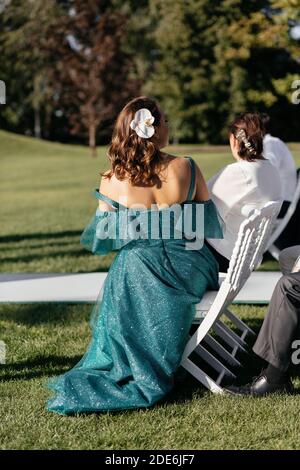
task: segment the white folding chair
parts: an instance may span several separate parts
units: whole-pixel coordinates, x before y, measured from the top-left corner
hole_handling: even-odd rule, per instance
[[[277,248],[274,244],[288,224],[295,211],[300,198],[300,173],[299,171],[297,182],[297,184],[293,199],[290,204],[284,217],[276,220],[269,240],[266,246],[265,251],[269,251],[274,258],[278,261],[279,259],[279,255],[281,250]]]
[[[227,274],[221,274],[219,279],[220,287],[218,291],[211,291],[206,293],[201,301],[196,307],[196,315],[194,321],[198,326],[196,330],[187,343],[182,358],[181,365],[206,387],[214,393],[223,393],[221,382],[225,378],[235,379],[235,374],[230,368],[242,367],[238,357],[240,353],[248,354],[248,345],[246,341],[250,336],[255,337],[255,333],[235,315],[228,308],[249,277],[251,273],[261,262],[264,250],[275,220],[281,207],[281,202],[271,201],[260,210],[256,210],[241,224],[236,242],[230,262]],[[222,314],[231,321],[233,327],[241,333],[240,335],[221,320]],[[198,364],[199,360],[204,364],[204,368]],[[191,356],[193,352],[195,356],[195,361]],[[207,365],[212,373],[207,372]]]

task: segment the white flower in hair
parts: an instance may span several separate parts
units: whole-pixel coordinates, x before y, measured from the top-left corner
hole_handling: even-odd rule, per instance
[[[132,120],[130,124],[130,128],[134,130],[139,137],[144,138],[148,138],[152,137],[155,131],[154,126],[152,125],[154,121],[154,118],[150,111],[146,108],[141,108],[136,112],[133,120]]]

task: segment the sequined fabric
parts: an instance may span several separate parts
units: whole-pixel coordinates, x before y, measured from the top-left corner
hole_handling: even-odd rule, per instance
[[[45,386],[54,392],[53,396],[47,400],[46,410],[66,415],[85,412],[98,412],[149,407],[158,402],[170,392],[180,374],[180,362],[195,313],[195,306],[201,299],[206,290],[218,288],[218,265],[206,244],[197,250],[185,250],[185,238],[175,239],[171,234],[169,239],[151,239],[148,210],[141,220],[141,230],[147,232],[148,238],[134,239],[123,239],[119,237],[122,218],[117,217],[117,212],[102,212],[97,209],[92,219],[83,232],[79,242],[97,256],[114,250],[118,251],[92,310],[90,322],[92,337],[86,352],[79,362],[70,370],[60,376],[52,377]],[[205,205],[205,236],[222,238],[222,230],[216,209],[212,201],[206,201]],[[118,234],[117,238],[103,238],[98,225],[99,219],[112,219],[117,227],[109,229]],[[158,221],[161,231],[163,221],[159,213]],[[189,195],[193,189],[192,181]]]

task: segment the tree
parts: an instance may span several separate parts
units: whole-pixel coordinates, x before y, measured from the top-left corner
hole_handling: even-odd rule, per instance
[[[296,127],[286,125],[288,115],[295,118],[296,109],[279,90],[280,85],[288,83],[288,77],[300,73],[297,51],[299,57],[299,42],[292,41],[288,33],[288,19],[292,11],[296,12],[296,1],[289,0],[275,1],[260,0],[249,2],[238,0],[207,1],[203,0],[151,0],[152,13],[158,24],[153,36],[158,57],[154,61],[154,72],[145,85],[145,92],[155,94],[169,114],[175,137],[182,140],[216,143],[224,142],[227,136],[227,124],[235,113],[247,110],[268,110],[278,122],[280,108],[286,117],[279,120],[283,137],[296,137]],[[287,3],[290,8],[287,14]]]
[[[265,4],[264,8],[253,12],[249,16],[248,21],[242,20],[230,26],[229,34],[234,37],[238,44],[246,37],[249,54],[245,64],[247,71],[247,85],[246,92],[247,102],[259,110],[269,112],[274,133],[288,140],[296,139],[299,134],[299,109],[291,103],[293,81],[300,76],[300,43],[291,36],[291,26],[300,21],[299,2],[294,0],[271,0]]]
[[[60,18],[54,27],[50,28],[41,44],[42,49],[47,52],[49,62],[53,64],[49,77],[57,107],[66,115],[71,125],[71,132],[75,134],[87,132],[92,155],[96,155],[96,134],[100,124],[109,122],[123,105],[138,89],[138,80],[133,76],[132,63],[129,53],[123,50],[123,41],[126,33],[127,17],[122,11],[116,11],[113,2],[105,1],[89,0],[85,2],[75,0],[67,13]]]
[[[32,127],[33,120],[34,135],[41,138],[42,132],[41,114],[45,117],[44,122],[48,122],[52,110],[49,105],[50,87],[48,80],[48,67],[43,53],[39,47],[38,43],[33,41],[34,36],[42,37],[46,29],[55,23],[56,18],[60,16],[60,9],[54,0],[50,0],[46,3],[42,0],[11,0],[2,5],[0,20],[0,46],[1,52],[0,75],[7,85],[7,103],[2,112],[2,120],[8,129],[26,132]],[[45,128],[44,135],[48,134]]]

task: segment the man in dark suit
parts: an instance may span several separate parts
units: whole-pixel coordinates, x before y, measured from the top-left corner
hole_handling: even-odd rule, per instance
[[[272,295],[267,314],[253,348],[254,353],[267,362],[267,366],[262,371],[251,383],[241,386],[230,386],[226,387],[227,392],[234,395],[263,396],[276,392],[292,393],[293,387],[289,373],[289,368],[292,363],[297,364],[300,360],[300,271],[288,273],[282,276],[279,280]],[[300,268],[295,264],[293,271]]]

